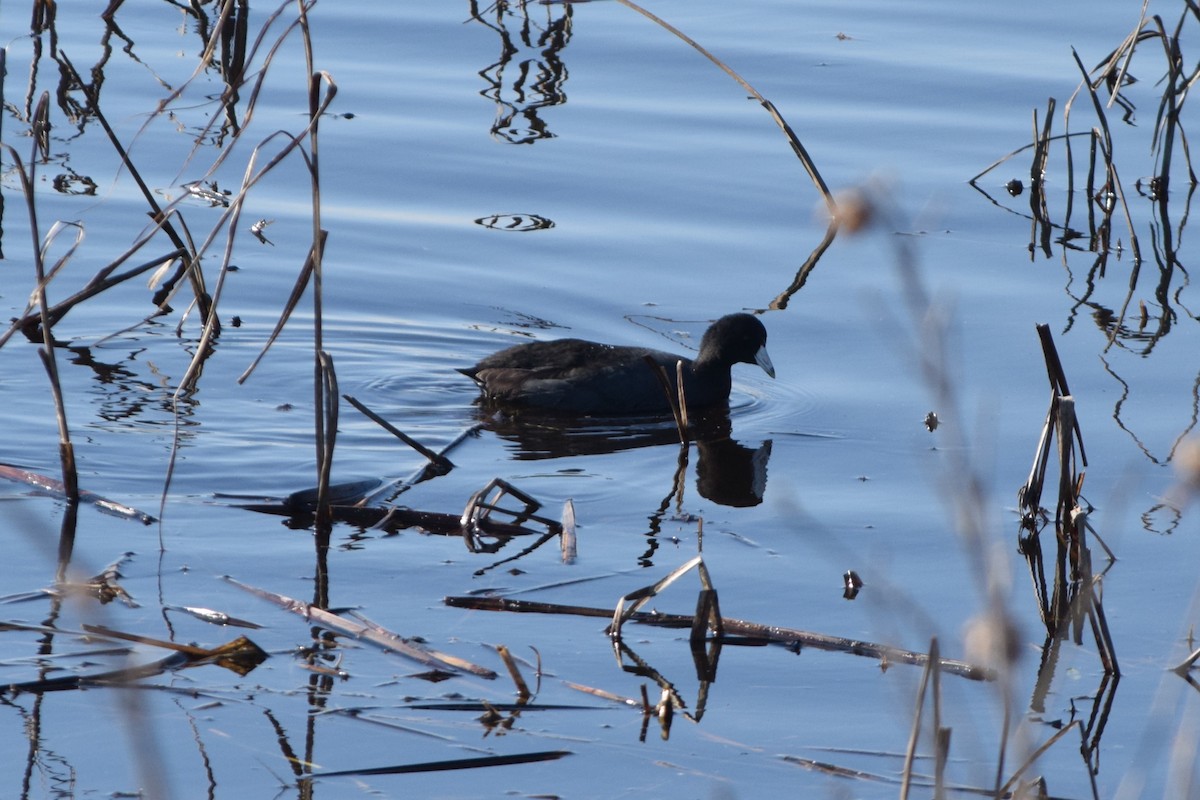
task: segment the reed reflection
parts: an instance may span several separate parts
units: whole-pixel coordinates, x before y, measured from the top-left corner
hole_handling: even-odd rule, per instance
[[[1181,40],[1196,33],[1197,17],[1188,9],[1172,29],[1159,19],[1142,21],[1139,29],[1090,70],[1075,56],[1082,79],[1062,111],[1062,134],[1053,135],[1057,103],[1052,97],[1031,142],[998,160],[969,182],[995,205],[1030,220],[1029,257],[1060,260],[1067,275],[1066,293],[1071,301],[1063,332],[1071,331],[1077,319],[1090,319],[1100,336],[1100,360],[1120,390],[1113,406],[1113,419],[1152,464],[1172,462],[1181,443],[1195,430],[1200,414],[1200,372],[1193,370],[1186,407],[1166,449],[1149,443],[1162,438],[1165,399],[1160,385],[1176,373],[1176,367],[1148,364],[1168,335],[1197,337],[1197,326],[1178,324],[1200,321],[1187,294],[1191,282],[1180,252],[1197,183],[1179,116],[1190,83],[1180,64]],[[978,181],[1018,154],[1030,153],[1028,211],[1015,204],[1024,185],[1015,178],[1007,182],[1009,198],[991,196]],[[1046,193],[1046,175],[1053,173],[1066,177],[1065,193],[1056,198]],[[1155,109],[1154,125],[1137,128],[1134,117],[1138,107]],[[1148,424],[1134,417],[1139,402],[1154,409]],[[1129,162],[1144,144],[1152,155],[1151,164]],[[1152,82],[1137,79],[1138,72],[1163,69],[1162,79]],[[1157,369],[1149,386],[1139,371]],[[1137,47],[1137,43],[1157,40],[1162,47]],[[1069,132],[1068,127],[1092,126],[1084,132]],[[1106,111],[1119,107],[1120,120]],[[1128,146],[1138,136],[1148,141]]]
[[[536,460],[585,455],[603,455],[640,448],[679,444],[679,434],[673,421],[649,418],[635,420],[569,417],[542,413],[530,414],[491,413],[481,409],[480,420],[483,428],[513,444],[513,457],[518,460]],[[727,409],[715,409],[703,414],[694,414],[688,431],[697,452],[697,491],[706,499],[724,506],[747,507],[761,504],[764,494],[772,441],[768,440],[756,447],[745,446],[731,437],[732,425]]]
[[[496,103],[496,117],[491,127],[492,137],[511,144],[532,144],[555,136],[540,115],[541,109],[566,103],[564,87],[569,74],[560,56],[571,37],[572,9],[569,4],[541,4],[535,7],[544,13],[539,20],[531,19],[528,3],[499,0],[481,11],[474,0],[470,1],[470,17],[498,33],[501,46],[498,60],[478,73],[489,86],[479,93]]]
[[[97,397],[95,412],[97,418],[109,423],[132,426],[154,425],[179,426],[179,435],[183,441],[189,441],[196,435],[194,415],[199,404],[195,397],[189,394],[182,394],[174,404],[172,380],[150,364],[139,367],[139,360],[146,352],[145,346],[135,346],[114,360],[99,359],[95,348],[79,345],[70,345],[65,348],[71,353],[70,364],[91,370],[95,386],[92,393]],[[145,370],[150,370],[150,378],[144,375]]]
[[[34,103],[41,90],[41,73],[46,60],[52,63],[51,72],[57,78],[51,93],[63,118],[52,123],[56,131],[72,127],[75,133],[65,138],[72,139],[82,135],[95,118],[105,80],[105,72],[116,50],[145,69],[154,69],[138,57],[136,41],[124,32],[120,24],[123,3],[113,1],[98,18],[103,27],[98,36],[99,55],[89,68],[73,66],[66,50],[61,49],[57,28],[56,3],[36,3],[30,26],[31,59],[25,93],[20,104],[10,104],[7,109],[20,122],[32,124]],[[236,0],[222,5],[220,15],[213,21],[201,2],[177,6],[191,20],[199,53],[209,52],[210,38],[214,46],[205,67],[215,72],[224,84],[224,90],[217,99],[224,108],[224,120],[218,131],[209,135],[209,125],[200,130],[197,138],[210,137],[208,142],[221,147],[229,134],[236,134],[240,128],[236,113],[240,87],[245,80],[249,16],[249,0]],[[61,192],[73,194],[94,194],[95,186],[91,179],[77,174],[63,165],[67,173],[55,179],[53,185]],[[169,90],[170,80],[155,74],[155,79]],[[65,156],[53,156],[47,151],[47,160],[60,162]]]

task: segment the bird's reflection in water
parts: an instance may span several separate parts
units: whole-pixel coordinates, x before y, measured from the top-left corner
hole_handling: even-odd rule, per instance
[[[478,415],[483,428],[516,445],[514,456],[519,460],[535,460],[584,455],[601,455],[643,447],[681,445],[675,422],[657,417],[634,418],[624,417],[607,418],[552,414],[541,411],[511,411],[481,408]],[[691,416],[688,434],[697,451],[697,491],[706,499],[725,506],[746,507],[761,504],[764,495],[771,441],[767,440],[757,447],[748,447],[731,438],[731,421],[727,410],[719,409]]]

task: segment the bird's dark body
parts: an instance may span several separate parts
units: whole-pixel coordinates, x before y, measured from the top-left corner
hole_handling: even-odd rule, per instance
[[[757,363],[773,377],[773,369],[765,351],[766,331],[757,319],[744,313],[724,317],[712,325],[702,339],[700,353],[695,360],[652,349],[609,345],[577,339],[567,339],[519,344],[491,355],[469,369],[460,370],[479,384],[485,404],[529,407],[576,414],[605,415],[670,413],[670,406],[660,380],[647,358],[665,369],[673,395],[678,366],[682,362],[686,403],[689,408],[703,408],[727,404],[731,388],[730,369],[735,362]]]

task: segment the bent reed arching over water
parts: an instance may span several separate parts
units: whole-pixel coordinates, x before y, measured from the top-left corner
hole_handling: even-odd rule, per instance
[[[577,414],[616,415],[646,413],[671,413],[670,403],[653,365],[662,367],[673,382],[677,363],[681,362],[685,402],[689,409],[727,405],[731,389],[731,367],[736,363],[758,364],[772,379],[776,373],[766,350],[767,330],[757,318],[744,312],[721,317],[705,331],[696,360],[653,349],[602,344],[578,339],[565,339],[516,345],[489,356],[471,368],[458,370],[479,384],[486,404],[530,407]]]

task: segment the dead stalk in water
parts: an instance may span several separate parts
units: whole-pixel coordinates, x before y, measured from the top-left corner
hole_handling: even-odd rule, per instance
[[[46,294],[47,276],[44,260],[45,253],[40,238],[34,187],[36,180],[37,151],[40,146],[35,138],[34,148],[27,173],[14,149],[5,145],[12,156],[25,198],[33,244],[32,249],[36,283],[35,301],[40,314],[42,347],[39,354],[48,378],[59,434],[59,456],[61,464],[65,497],[72,506],[77,505],[79,498],[78,477],[61,384],[59,378],[50,323],[49,306]],[[49,93],[42,93],[34,113],[34,127],[49,130],[48,114]],[[75,251],[73,246],[55,270]],[[46,247],[54,240],[53,230],[47,238]],[[78,230],[76,244],[81,234]]]

